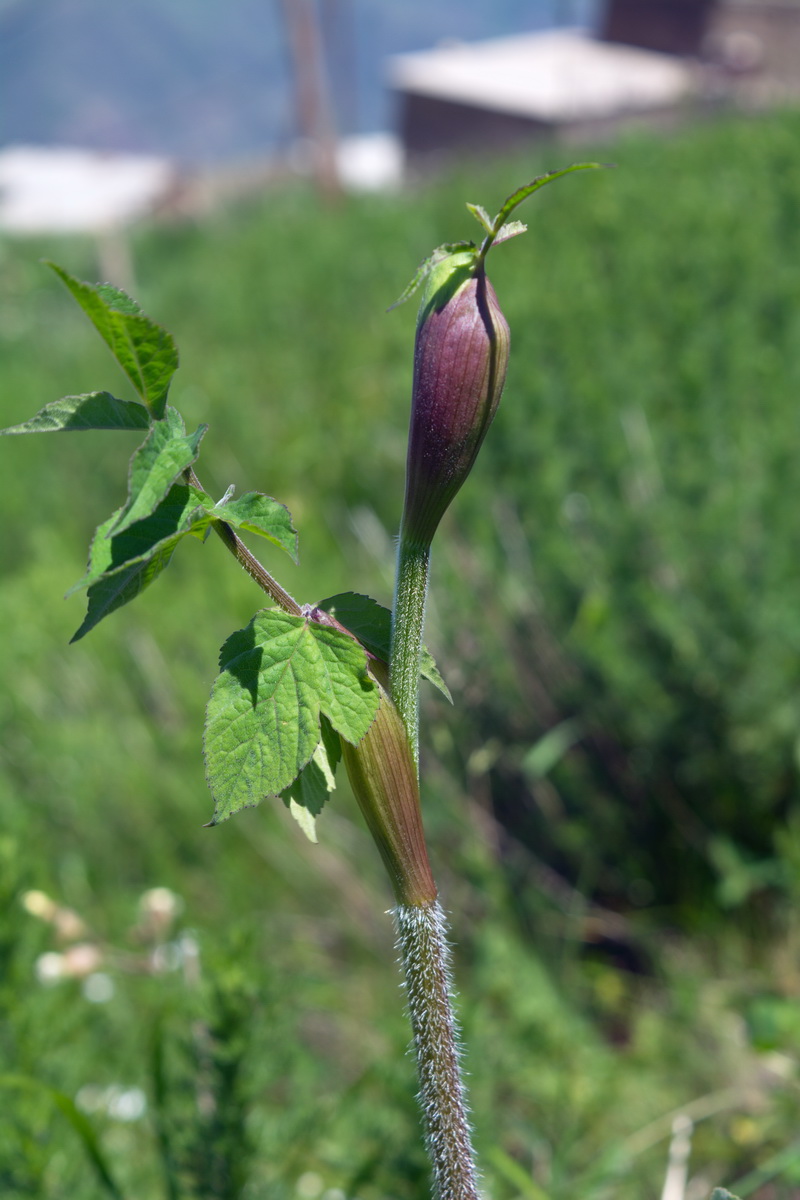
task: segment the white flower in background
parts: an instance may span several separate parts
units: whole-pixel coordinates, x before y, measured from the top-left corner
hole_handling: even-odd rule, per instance
[[[106,1110],[109,1116],[119,1121],[130,1122],[140,1119],[145,1113],[147,1106],[146,1096],[142,1089],[136,1087],[124,1088],[112,1087],[107,1090]]]
[[[36,976],[40,983],[47,985],[52,985],[64,977],[64,970],[63,955],[55,952],[47,952],[37,957],[34,968]]]
[[[87,1084],[79,1090],[75,1098],[75,1104],[83,1112],[87,1114],[105,1113],[113,1119],[124,1122],[131,1122],[141,1119],[146,1112],[147,1104],[145,1093],[139,1087],[124,1087],[115,1084],[105,1087],[91,1084]]]
[[[26,911],[30,914],[48,922],[52,920],[58,906],[47,894],[39,890],[29,890],[22,894],[21,902]]]
[[[83,981],[82,992],[85,999],[92,1003],[104,1003],[109,1001],[115,993],[115,985],[113,979],[107,974],[103,972],[93,972]]]
[[[43,891],[31,890],[24,893],[21,898],[22,905],[29,914],[52,925],[60,941],[65,942],[74,941],[86,935],[87,929],[86,924],[74,910],[59,905]]]
[[[313,1200],[320,1195],[324,1187],[324,1181],[318,1173],[309,1171],[302,1174],[298,1179],[296,1183],[296,1193],[305,1200]]]
[[[183,902],[180,896],[168,888],[163,886],[149,889],[142,894],[139,903],[140,910],[146,922],[156,929],[168,927],[183,908]]]
[[[97,946],[91,943],[77,943],[64,951],[61,957],[64,965],[63,972],[65,976],[78,979],[88,976],[97,970],[103,961],[103,954]]]
[[[74,910],[68,908],[57,906],[51,920],[58,938],[63,942],[75,941],[80,938],[85,936],[87,932],[86,924]]]

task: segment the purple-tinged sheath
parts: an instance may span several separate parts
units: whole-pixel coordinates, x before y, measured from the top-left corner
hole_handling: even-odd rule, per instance
[[[482,265],[476,267],[474,252],[460,251],[446,255],[430,272],[417,323],[411,420],[407,464],[405,502],[401,538],[409,545],[428,546],[447,507],[468,476],[499,403],[506,375],[510,343],[510,331]]]

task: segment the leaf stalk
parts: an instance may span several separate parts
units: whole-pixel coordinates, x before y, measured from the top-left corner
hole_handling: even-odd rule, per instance
[[[304,615],[302,608],[294,599],[272,576],[241,540],[230,525],[221,519],[214,519],[211,524],[214,531],[248,574],[277,605],[285,611],[296,616]],[[201,491],[205,490],[194,471],[190,468],[184,472],[184,478],[187,483]]]

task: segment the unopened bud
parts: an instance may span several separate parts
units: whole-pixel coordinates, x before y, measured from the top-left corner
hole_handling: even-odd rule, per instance
[[[429,863],[421,816],[419,788],[416,770],[402,718],[387,693],[381,687],[381,700],[377,715],[364,738],[355,746],[342,739],[343,758],[354,794],[389,874],[398,903],[413,906],[428,905],[436,899],[437,892]]]
[[[469,474],[500,400],[508,364],[510,333],[492,287],[472,249],[445,254],[429,271],[418,319],[415,348],[414,373],[402,539],[421,546],[429,545],[443,514]]]

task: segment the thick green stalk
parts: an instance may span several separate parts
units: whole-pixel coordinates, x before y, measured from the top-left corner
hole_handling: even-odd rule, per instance
[[[398,554],[395,594],[393,610],[390,664],[390,686],[392,698],[403,719],[415,763],[418,769],[419,757],[419,667],[422,645],[429,572],[430,547],[409,543],[401,533]]]
[[[438,900],[423,906],[399,905],[394,911],[398,945],[404,970],[409,1012],[412,1024],[420,1087],[419,1097],[425,1123],[427,1144],[432,1165],[436,1200],[478,1200],[476,1171],[464,1089],[461,1077],[457,1024],[453,1015],[450,986],[450,958],[445,917]]]

